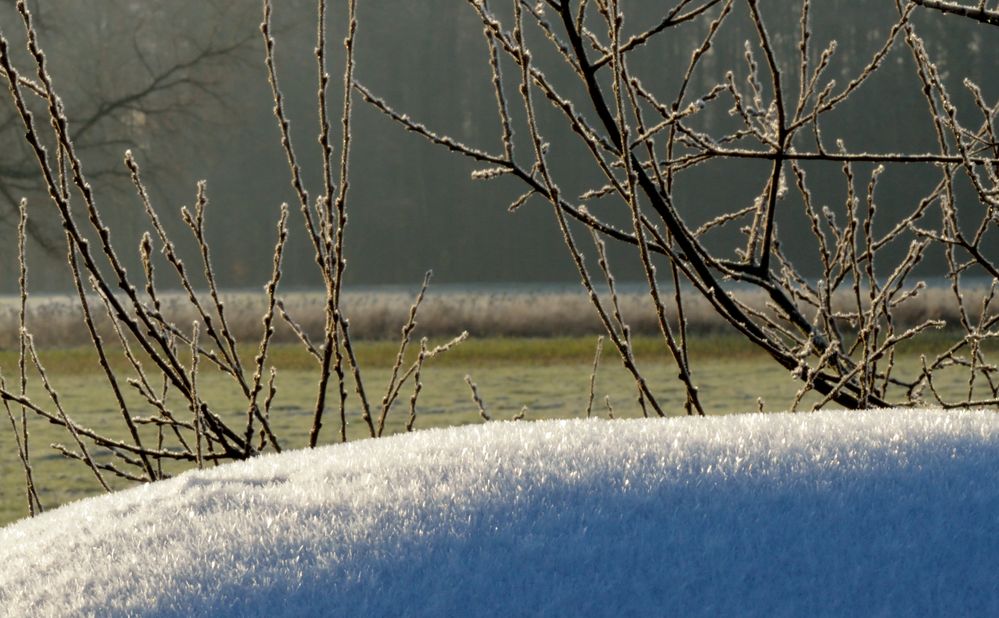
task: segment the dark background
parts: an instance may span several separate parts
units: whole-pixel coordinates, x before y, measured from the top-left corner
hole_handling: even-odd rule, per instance
[[[72,118],[100,109],[100,100],[142,88],[152,75],[212,45],[239,44],[232,52],[196,64],[187,72],[194,84],[168,91],[142,109],[117,112],[81,141],[106,220],[122,253],[134,256],[140,234],[149,227],[121,165],[121,152],[131,147],[146,171],[155,204],[184,252],[195,258],[179,220],[179,207],[193,204],[196,180],[207,179],[209,234],[220,282],[230,288],[260,287],[269,274],[279,204],[296,203],[273,115],[259,32],[260,6],[255,0],[232,2],[51,1],[33,3],[55,80]],[[548,204],[536,199],[512,215],[505,208],[521,191],[512,180],[471,181],[473,164],[407,133],[356,97],[347,238],[348,284],[414,284],[431,268],[442,283],[565,282],[577,279]],[[453,0],[359,2],[356,77],[393,106],[435,130],[494,153],[500,151],[499,129],[481,24],[466,3]],[[822,122],[827,147],[841,137],[850,151],[937,151],[929,115],[906,47],[896,44],[880,73]],[[313,198],[320,187],[313,2],[282,0],[274,5],[280,78],[298,154]],[[16,291],[13,201],[27,194],[36,233],[31,242],[32,287],[36,290],[65,290],[61,237],[53,208],[29,181],[5,179],[3,169],[25,169],[21,127],[8,122],[0,127],[0,179],[9,190],[1,199],[0,292]],[[980,124],[961,79],[974,79],[992,101],[999,93],[993,74],[999,58],[999,29],[923,11],[916,22],[969,127]],[[845,86],[883,43],[895,15],[894,3],[877,0],[827,0],[811,3],[814,57],[834,38],[839,45],[826,78]],[[683,175],[677,186],[677,206],[691,226],[749,204],[766,182],[769,162],[720,161]],[[631,67],[646,85],[668,100],[708,24],[703,18],[669,32],[632,55]],[[740,2],[689,88],[687,102],[696,99],[732,71],[741,85],[746,79],[745,44],[758,40]],[[884,176],[877,196],[881,229],[907,213],[935,180],[931,165],[894,166]],[[600,184],[583,148],[551,115],[541,118],[562,187],[571,197]],[[791,93],[797,93],[798,2],[761,2],[770,33],[782,50]],[[807,275],[814,273],[815,246],[793,195],[780,220],[783,247]],[[294,288],[316,286],[318,281],[296,208],[283,283]],[[330,120],[338,131],[345,3],[330,2]],[[817,202],[842,213],[846,194],[840,164],[806,165]],[[635,33],[660,19],[649,3],[631,1],[625,31]],[[551,53],[537,52],[537,64],[571,96],[578,89]],[[0,5],[0,28],[14,43],[24,37],[9,1]],[[637,258],[625,249],[611,253],[623,279],[640,279]],[[728,102],[711,105],[698,123],[706,129],[728,126]],[[617,203],[599,201],[589,206],[608,218],[626,224],[627,212]],[[712,247],[727,253],[740,241],[733,231],[711,238]],[[864,193],[872,166],[857,165],[857,191]],[[928,276],[944,275],[941,261],[931,256],[921,273]],[[512,65],[507,65],[508,95],[516,104]],[[0,118],[10,116],[9,100],[0,101]],[[977,214],[978,200],[967,199],[969,217]],[[515,112],[520,138],[525,137],[522,114]],[[577,109],[590,117],[591,110],[579,99]],[[525,162],[529,144],[523,140],[519,150]],[[22,55],[18,66],[31,68]]]

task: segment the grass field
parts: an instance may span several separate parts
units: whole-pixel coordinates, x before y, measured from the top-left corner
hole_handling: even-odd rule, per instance
[[[502,338],[472,339],[438,359],[429,361],[423,372],[424,387],[419,400],[416,428],[424,428],[482,422],[463,377],[471,375],[493,420],[508,420],[527,406],[527,420],[584,416],[595,337],[563,338]],[[718,334],[692,339],[690,349],[694,374],[705,407],[712,415],[756,411],[761,397],[767,411],[786,410],[798,386],[789,374],[745,342]],[[58,387],[65,409],[79,425],[122,435],[120,415],[108,393],[91,349],[81,348],[43,349],[43,362]],[[271,410],[272,424],[286,449],[305,446],[316,396],[315,361],[295,345],[275,346],[270,357],[278,371],[276,406]],[[63,429],[37,418],[29,418],[33,468],[46,509],[102,491],[84,465],[65,461],[49,444],[73,445],[71,436]],[[606,396],[618,417],[640,416],[634,383],[609,345],[605,346],[596,384],[593,414],[607,416]],[[6,418],[0,431],[0,526],[26,515],[23,474]],[[656,337],[640,337],[635,341],[636,353],[645,374],[671,414],[683,414],[683,393]],[[367,341],[357,345],[371,404],[380,403],[398,344],[387,341]],[[235,420],[245,414],[245,402],[229,380],[208,372],[199,377],[201,396],[216,410]],[[388,417],[387,433],[403,432],[409,413],[410,384],[403,390]],[[923,348],[906,350],[900,362],[906,376],[917,370],[918,352],[928,352],[949,339],[925,340]],[[352,397],[349,401],[349,439],[365,438],[366,430]],[[16,352],[0,350],[0,366],[6,376],[16,375]],[[326,417],[323,442],[335,442],[339,429],[332,411]],[[49,402],[36,379],[30,394],[35,402]],[[961,382],[940,385],[949,392],[960,393]]]

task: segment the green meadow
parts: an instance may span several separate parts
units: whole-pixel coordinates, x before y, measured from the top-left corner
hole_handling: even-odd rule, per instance
[[[538,338],[494,338],[470,340],[424,365],[415,428],[422,429],[484,422],[464,380],[468,374],[474,382],[493,421],[509,421],[526,407],[525,420],[585,417],[596,337]],[[705,409],[714,414],[756,412],[761,402],[765,411],[787,410],[799,385],[788,373],[743,340],[724,335],[701,335],[690,340],[691,364]],[[126,438],[120,416],[91,348],[46,348],[39,353],[68,415],[79,425]],[[270,412],[272,427],[286,449],[305,446],[316,398],[316,361],[298,346],[288,344],[274,347],[268,357],[277,370],[277,396]],[[60,444],[77,451],[71,435],[63,428],[29,414],[31,461],[43,505],[48,508],[102,492],[88,467],[68,461],[49,445]],[[591,415],[608,417],[608,401],[616,418],[641,416],[635,384],[610,343],[606,340],[595,383]],[[659,338],[643,336],[634,341],[638,363],[669,414],[684,414],[684,396]],[[7,417],[0,432],[0,525],[25,516],[24,476]],[[368,397],[377,415],[399,344],[389,341],[360,341],[356,346]],[[199,375],[199,392],[212,408],[235,420],[245,415],[245,401],[229,377],[206,370]],[[903,378],[918,372],[920,354],[934,352],[952,338],[925,338],[919,347],[903,347],[898,363]],[[412,380],[405,385],[387,416],[386,433],[405,432],[413,389]],[[348,404],[348,439],[363,439],[368,436],[350,382]],[[334,443],[339,437],[339,420],[333,408],[324,417],[322,443]],[[16,374],[17,352],[3,349],[0,353],[0,365],[9,385]],[[54,409],[38,378],[34,376],[28,388],[31,400],[47,409]],[[941,394],[959,394],[966,385],[956,379],[936,384]],[[129,401],[133,414],[148,415],[147,406],[135,395]],[[91,453],[101,462],[111,459],[107,451],[95,450]],[[131,483],[106,475],[117,489]],[[155,431],[146,426],[143,438],[155,442]],[[328,393],[335,408],[335,382]],[[815,399],[806,397],[803,409],[808,409]],[[252,360],[253,349],[245,349],[246,361]],[[122,363],[114,367],[124,373],[128,368]],[[412,344],[409,356],[416,356]]]

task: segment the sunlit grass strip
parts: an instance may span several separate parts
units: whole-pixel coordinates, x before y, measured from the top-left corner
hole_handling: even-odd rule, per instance
[[[435,366],[498,365],[518,364],[545,365],[568,363],[592,364],[594,355],[592,336],[574,337],[501,337],[471,338],[445,355],[441,355],[434,360]],[[692,337],[689,342],[691,356],[700,359],[751,358],[761,355],[756,349],[736,335],[719,333]],[[51,373],[68,375],[95,374],[101,371],[97,356],[90,347],[72,346],[39,350]],[[387,340],[367,340],[354,342],[358,363],[389,369],[397,358],[398,342]],[[308,370],[314,368],[315,359],[300,345],[284,343],[272,346],[267,358],[279,370]],[[898,354],[914,355],[938,353],[953,341],[947,332],[933,332],[900,344]],[[661,342],[654,334],[633,337],[633,346],[637,357],[651,360],[662,356]],[[0,350],[0,368],[12,373],[17,367],[17,350]],[[239,346],[241,356],[250,360],[256,350],[253,344]],[[113,367],[124,369],[129,367],[127,360],[116,356],[108,359]],[[986,340],[980,343],[983,349],[999,350],[999,341]],[[407,363],[416,362],[418,350],[410,350],[405,359]],[[603,349],[600,360],[612,359],[614,354],[610,349]],[[445,342],[444,338],[429,338],[428,348]]]

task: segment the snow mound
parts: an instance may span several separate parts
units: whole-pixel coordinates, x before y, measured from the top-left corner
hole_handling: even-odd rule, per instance
[[[347,616],[460,615],[999,615],[999,415],[989,411],[942,412],[894,410],[659,420],[491,423],[261,457],[77,503],[0,529],[0,611],[9,616],[83,615],[216,616],[343,615]]]

